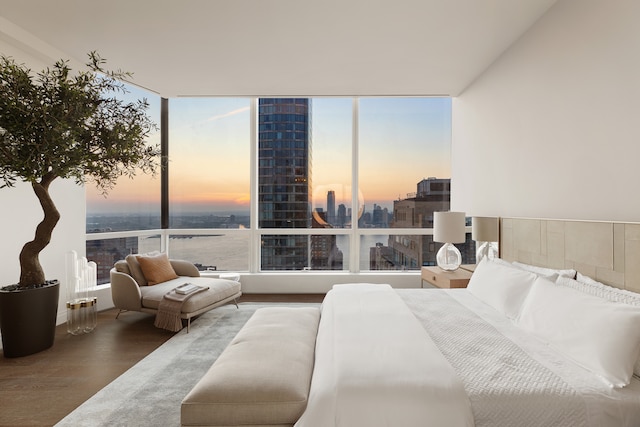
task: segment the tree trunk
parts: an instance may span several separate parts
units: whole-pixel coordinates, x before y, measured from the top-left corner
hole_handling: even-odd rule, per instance
[[[19,284],[22,288],[33,285],[40,285],[46,283],[45,274],[39,260],[39,254],[50,242],[53,231],[57,223],[60,218],[60,214],[49,194],[49,185],[56,177],[48,174],[43,177],[40,183],[32,183],[32,187],[40,203],[44,214],[44,219],[37,225],[34,239],[23,246],[19,257],[21,270]]]

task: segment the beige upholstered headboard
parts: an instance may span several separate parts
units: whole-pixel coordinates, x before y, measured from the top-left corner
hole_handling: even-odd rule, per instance
[[[601,222],[513,218],[500,218],[500,255],[504,260],[521,262],[551,268],[572,268],[603,283],[636,292],[640,292],[640,223]]]

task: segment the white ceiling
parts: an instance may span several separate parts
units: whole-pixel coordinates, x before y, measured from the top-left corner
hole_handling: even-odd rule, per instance
[[[63,58],[86,63],[86,52],[96,50],[106,59],[108,68],[120,68],[134,73],[133,82],[164,96],[351,95],[458,95],[557,0],[189,0],[0,0],[0,39],[48,63]]]

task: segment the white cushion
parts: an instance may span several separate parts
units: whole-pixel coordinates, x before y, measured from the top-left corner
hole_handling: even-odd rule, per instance
[[[534,273],[539,275],[546,276],[555,280],[555,276],[564,277],[568,277],[572,279],[576,277],[576,270],[572,269],[555,269],[537,266],[532,265],[514,261],[513,265],[517,267]]]
[[[521,327],[547,342],[558,351],[588,370],[599,376],[612,387],[622,387],[628,384],[633,374],[633,366],[640,353],[640,308],[626,304],[613,302],[564,286],[559,286],[539,276],[532,287],[523,305],[517,324]]]
[[[560,277],[556,280],[556,284],[562,285],[568,287],[614,302],[619,302],[631,305],[635,305],[640,307],[640,294],[606,285],[593,279],[578,273],[576,280]]]
[[[299,419],[307,404],[314,364],[315,345],[321,311],[316,307],[271,307],[258,309],[215,362],[183,400],[181,406],[181,426],[291,426]]]
[[[558,278],[556,284],[572,288],[585,293],[609,300],[609,301],[623,303],[640,307],[640,294],[606,285],[578,272],[577,275],[577,280],[573,280],[566,278]],[[634,366],[634,374],[640,378],[640,354]]]
[[[514,320],[518,315],[522,305],[531,287],[537,276],[533,273],[504,265],[498,262],[492,261],[484,258],[477,266],[471,278],[467,288],[474,296],[491,306],[508,318]]]

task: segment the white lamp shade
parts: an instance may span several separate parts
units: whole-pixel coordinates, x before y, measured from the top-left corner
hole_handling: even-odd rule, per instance
[[[472,217],[472,239],[476,241],[485,242],[495,242],[499,241],[499,219],[496,217]]]
[[[466,241],[465,218],[465,212],[434,212],[434,230],[433,239],[435,242],[448,243],[463,243]]]

